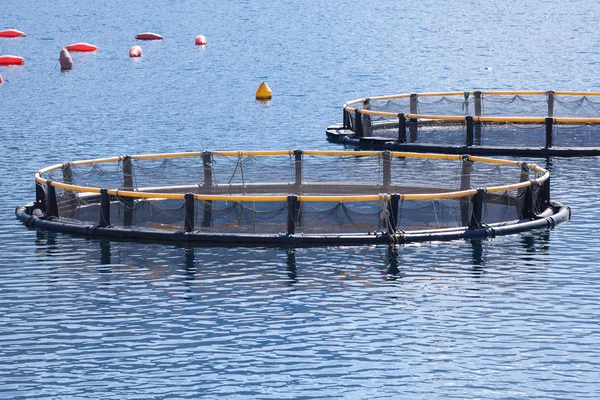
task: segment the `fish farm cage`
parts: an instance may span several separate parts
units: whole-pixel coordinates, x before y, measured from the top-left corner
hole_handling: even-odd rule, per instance
[[[36,201],[16,208],[16,216],[29,227],[99,237],[205,245],[341,245],[420,242],[459,239],[478,239],[538,229],[550,229],[571,217],[569,208],[550,200],[550,178],[547,170],[536,164],[464,155],[430,154],[381,151],[353,151],[286,150],[282,151],[245,151],[197,152],[137,155],[67,162],[40,169],[35,175]]]
[[[600,156],[600,92],[534,91],[466,91],[461,92],[417,93],[365,98],[347,102],[343,108],[343,122],[328,127],[326,133],[329,141],[343,144],[352,148],[420,152],[439,152],[453,154],[528,156]]]

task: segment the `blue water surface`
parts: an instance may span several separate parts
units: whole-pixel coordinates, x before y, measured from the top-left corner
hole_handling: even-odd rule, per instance
[[[147,0],[86,2],[33,0],[2,3],[0,27],[21,29],[28,37],[0,41],[0,53],[26,57],[22,67],[0,67],[0,139],[3,151],[0,168],[0,399],[161,399],[190,398],[275,399],[376,398],[595,399],[600,397],[600,326],[599,167],[597,158],[532,160],[552,167],[552,198],[572,206],[573,219],[550,232],[537,232],[476,242],[462,241],[389,247],[257,248],[184,248],[170,245],[112,242],[27,229],[15,219],[14,208],[35,198],[33,174],[38,168],[70,160],[142,153],[242,149],[338,149],[325,141],[325,127],[342,120],[342,103],[360,97],[423,91],[506,90],[557,90],[600,91],[600,35],[597,30],[600,8],[594,1],[467,2],[426,1],[235,1]],[[75,41],[99,45],[98,53],[73,53],[74,70],[61,72],[58,62],[59,49]],[[255,102],[254,91],[265,80],[275,93],[269,103]],[[135,35],[148,30],[164,35],[163,41],[137,43]],[[144,57],[130,60],[128,49],[139,43]],[[209,39],[207,47],[194,46],[194,37],[201,33]]]

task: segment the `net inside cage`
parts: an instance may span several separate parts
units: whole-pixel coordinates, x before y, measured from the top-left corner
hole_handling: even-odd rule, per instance
[[[600,115],[600,96],[572,95],[562,95],[551,92],[544,94],[516,94],[512,95],[482,94],[475,96],[468,91],[463,95],[417,96],[383,100],[369,99],[353,105],[355,112],[344,112],[344,125],[360,137],[382,138],[405,143],[458,146],[470,145],[483,146],[537,147],[562,147],[567,148],[600,147],[600,125],[598,119]],[[471,130],[465,120],[433,119],[425,116],[475,117]],[[400,120],[411,114],[417,114],[424,117]],[[534,118],[534,121],[520,122],[518,118]],[[374,114],[363,114],[356,110],[367,110]],[[480,122],[477,117],[488,117]],[[378,115],[378,113],[391,113],[392,115]]]
[[[110,226],[126,229],[141,229],[235,234],[240,233],[265,234],[363,234],[394,231],[427,231],[461,227],[474,228],[527,218],[543,211],[544,203],[534,200],[542,197],[543,185],[533,184],[527,187],[509,188],[516,183],[533,182],[541,173],[522,166],[475,162],[465,157],[452,159],[405,156],[401,153],[371,152],[369,156],[343,155],[325,156],[296,151],[288,154],[269,156],[212,153],[203,155],[157,159],[124,158],[117,162],[88,165],[66,164],[41,176],[49,182],[58,182],[79,187],[78,191],[67,190],[47,184],[38,184],[38,196],[48,203],[56,201],[53,217],[74,224]],[[507,190],[489,191],[485,188],[509,186]],[[464,193],[459,196],[448,196],[459,191]],[[139,193],[125,196],[119,193]],[[142,197],[149,192],[152,197]]]

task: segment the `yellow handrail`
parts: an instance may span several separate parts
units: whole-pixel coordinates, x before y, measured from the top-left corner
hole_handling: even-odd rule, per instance
[[[352,113],[357,111],[361,114],[390,118],[396,118],[399,113],[377,111],[350,106],[364,102],[368,99],[374,101],[381,101],[398,99],[403,98],[410,98],[411,94],[405,93],[403,94],[373,97],[353,100],[345,103],[343,107],[347,112]],[[479,91],[483,95],[490,96],[545,95],[549,93],[561,96],[600,96],[600,92],[566,91]],[[544,123],[546,116],[473,116],[473,120],[481,122],[512,123]],[[425,120],[456,121],[464,121],[465,115],[433,115],[404,113],[405,118],[411,118]],[[590,117],[554,117],[554,123],[567,123],[582,124],[591,123],[595,124],[600,123],[600,118]],[[444,92],[414,93],[419,97],[464,97],[466,92],[470,96],[475,94],[475,91],[467,91],[465,92]]]
[[[480,162],[501,165],[512,165],[518,167],[523,167],[542,175],[535,179],[508,185],[495,186],[484,188],[487,193],[502,192],[519,189],[530,186],[533,182],[540,184],[547,180],[550,175],[548,171],[536,164],[531,164],[515,161],[475,156],[468,156],[428,153],[388,152],[393,157],[452,160],[458,161],[464,159],[474,162]],[[195,194],[194,199],[204,201],[267,202],[287,201],[287,195],[215,195]],[[55,187],[68,191],[87,193],[101,193],[101,187],[93,187],[50,181],[41,176],[45,173],[65,167],[67,163],[62,163],[41,169],[35,173],[35,181],[42,185],[50,184]],[[391,194],[326,196],[310,195],[299,196],[300,201],[311,202],[342,202],[365,201],[377,201],[383,197],[389,199]],[[110,188],[106,190],[109,195],[125,197],[131,197],[147,199],[184,199],[185,193],[162,193]],[[449,199],[470,196],[477,193],[478,188],[458,191],[423,194],[404,194],[399,197],[404,200],[422,200]],[[376,151],[342,151],[308,150],[302,154],[317,156],[344,156],[381,157],[384,152]],[[271,151],[231,151],[209,152],[213,155],[230,156],[277,156],[294,154],[294,150],[275,150]],[[187,157],[196,157],[206,152],[187,152],[185,153],[172,153],[139,155],[130,157],[136,160]],[[68,164],[73,165],[80,165],[97,164],[122,161],[126,156],[75,161]]]

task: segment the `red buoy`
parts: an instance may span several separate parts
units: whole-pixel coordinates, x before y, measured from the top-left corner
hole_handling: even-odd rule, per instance
[[[160,35],[155,33],[149,32],[145,32],[136,35],[136,39],[141,40],[161,40],[164,38]]]
[[[22,32],[15,29],[5,29],[7,30],[0,31],[0,37],[7,38],[11,38],[22,37],[26,36],[25,33]]]
[[[195,44],[198,45],[206,45],[207,43],[206,37],[202,35],[197,35],[195,39]]]
[[[132,57],[141,57],[142,55],[142,48],[139,46],[138,45],[131,47],[131,49],[129,51],[129,56]]]
[[[71,44],[65,47],[68,51],[79,52],[90,52],[97,51],[98,47],[97,46],[86,43],[78,42],[80,43]]]
[[[9,65],[22,65],[24,62],[24,58],[22,57],[10,55],[4,55],[0,56],[0,65],[8,66]]]
[[[1,74],[0,77],[0,84],[2,84],[3,80]]]

